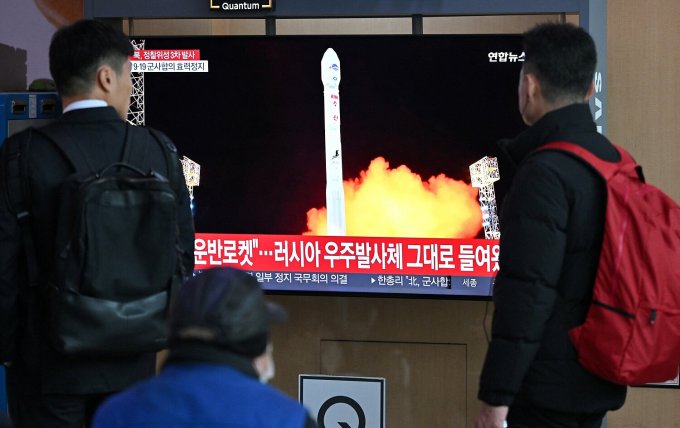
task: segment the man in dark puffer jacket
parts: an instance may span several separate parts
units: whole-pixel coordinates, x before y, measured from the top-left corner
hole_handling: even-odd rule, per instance
[[[501,143],[502,150],[517,167],[510,189],[504,201],[501,214],[500,270],[495,282],[492,338],[481,375],[479,394],[481,406],[475,428],[501,428],[506,417],[510,427],[548,428],[553,427],[599,428],[607,411],[620,408],[625,401],[626,387],[610,383],[586,372],[578,363],[576,352],[568,337],[568,330],[584,322],[592,292],[602,241],[607,191],[603,179],[583,163],[567,154],[555,151],[534,152],[539,146],[552,141],[568,141],[578,144],[599,157],[612,162],[620,159],[610,141],[597,132],[587,101],[594,92],[593,79],[596,63],[594,40],[582,29],[569,24],[539,24],[524,35],[525,60],[519,80],[519,111],[529,128],[515,139]]]

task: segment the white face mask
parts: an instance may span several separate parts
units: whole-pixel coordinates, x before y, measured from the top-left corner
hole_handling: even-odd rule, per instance
[[[255,368],[259,375],[259,379],[261,383],[266,384],[275,377],[275,365],[273,357],[273,348],[271,344],[269,344],[266,349],[265,354],[259,357],[255,361]]]
[[[275,374],[275,366],[273,358],[271,356],[267,356],[268,362],[265,366],[265,370],[260,373],[260,383],[266,384],[274,378]]]

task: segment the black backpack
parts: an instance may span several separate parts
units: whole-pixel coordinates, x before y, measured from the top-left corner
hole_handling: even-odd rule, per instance
[[[8,139],[8,193],[21,227],[29,284],[46,296],[47,314],[45,318],[52,346],[65,355],[123,355],[157,351],[165,347],[167,340],[166,318],[172,295],[181,283],[183,276],[177,217],[178,196],[172,187],[178,185],[178,158],[175,147],[163,136],[148,128],[127,126],[122,159],[94,173],[84,155],[75,144],[69,144],[69,134],[58,128],[34,129],[28,131],[42,134],[56,146],[70,163],[75,172],[64,180],[61,188],[54,256],[46,281],[38,279],[38,270],[30,226],[27,167],[21,155],[16,139]],[[130,164],[130,159],[139,160],[145,153],[134,153],[144,148],[145,144],[131,144],[132,137],[137,138],[153,138],[162,147],[170,177],[165,177],[152,170],[143,171]],[[30,133],[24,149],[30,145]]]

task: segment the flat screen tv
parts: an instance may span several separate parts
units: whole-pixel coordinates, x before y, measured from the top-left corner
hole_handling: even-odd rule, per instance
[[[516,135],[524,128],[517,107],[517,81],[523,58],[520,35],[414,36],[135,37],[135,43],[145,42],[133,61],[133,69],[143,73],[144,92],[142,105],[146,124],[164,132],[174,141],[192,179],[193,205],[196,232],[196,270],[228,265],[250,271],[266,290],[279,292],[384,294],[481,298],[490,296],[498,258],[498,236],[481,224],[494,220],[494,205],[499,211],[510,174],[495,146],[499,139]],[[497,178],[473,188],[470,165],[486,157],[488,161],[475,170]],[[324,70],[340,81],[336,89],[321,82]],[[341,190],[340,208],[331,208],[329,191]],[[322,59],[330,47],[336,55],[322,65]],[[335,177],[325,170],[333,158]],[[342,228],[337,227],[337,216],[342,217]]]

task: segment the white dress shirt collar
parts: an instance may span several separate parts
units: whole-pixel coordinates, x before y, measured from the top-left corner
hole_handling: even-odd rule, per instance
[[[85,100],[81,100],[73,102],[63,109],[63,113],[74,110],[81,109],[102,107],[106,107],[108,105],[105,101],[97,99],[89,99]]]

